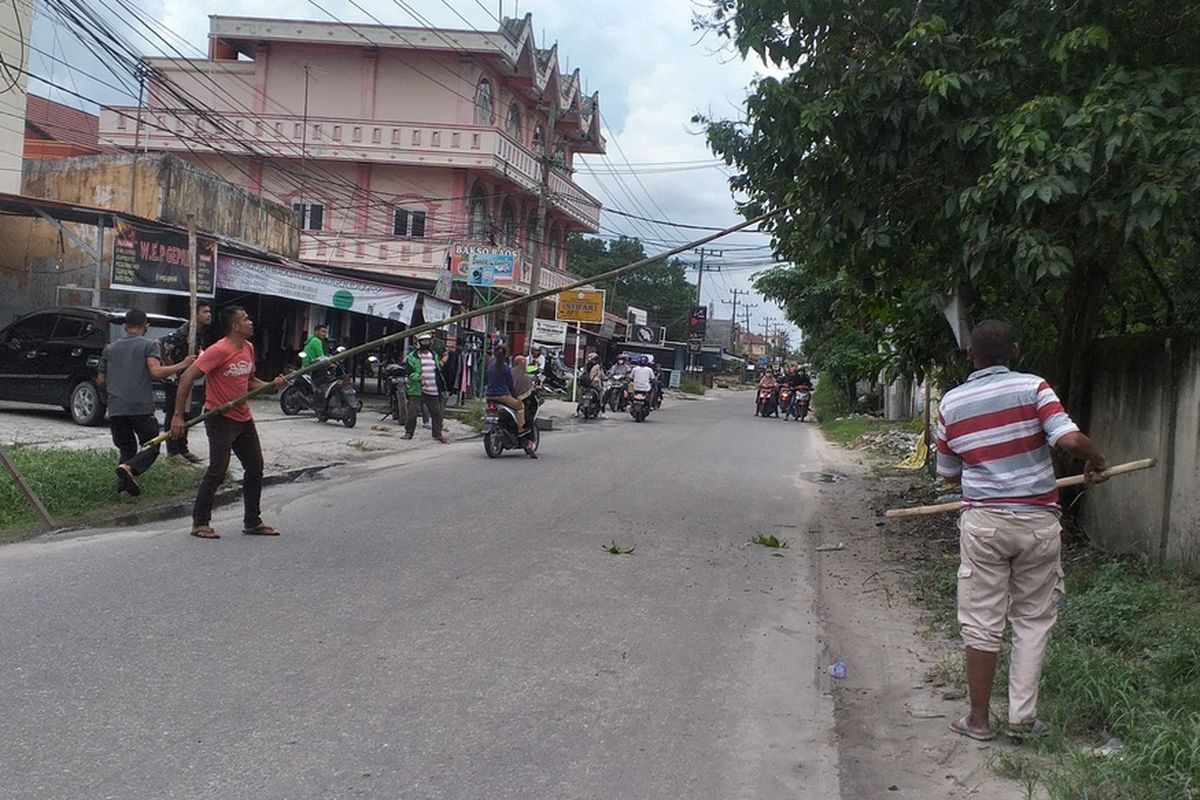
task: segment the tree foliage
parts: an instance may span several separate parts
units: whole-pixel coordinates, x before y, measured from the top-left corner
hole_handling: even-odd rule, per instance
[[[667,263],[657,263],[644,270],[634,270],[615,279],[597,282],[597,287],[607,290],[607,306],[609,311],[623,315],[629,306],[646,310],[651,324],[667,327],[667,338],[678,341],[686,337],[687,324],[695,298],[695,288],[687,279],[685,263],[676,258]],[[636,238],[621,237],[610,241],[573,234],[568,241],[568,270],[579,277],[587,278],[645,258],[647,254],[642,243]]]
[[[742,209],[747,216],[790,206],[773,224],[777,255],[790,264],[759,277],[757,288],[783,305],[804,332],[815,362],[827,371],[853,351],[859,378],[881,365],[918,376],[930,365],[961,372],[963,361],[941,312],[947,296],[959,292],[974,319],[1004,317],[1015,323],[1028,356],[1023,365],[1049,374],[1070,405],[1081,386],[1082,353],[1095,336],[1197,321],[1197,203],[1200,193],[1200,11],[1194,3],[1079,0],[1067,5],[1028,0],[720,0],[704,23],[731,37],[739,49],[791,70],[785,77],[757,81],[742,120],[705,120],[711,148],[740,171],[731,187],[748,198]]]

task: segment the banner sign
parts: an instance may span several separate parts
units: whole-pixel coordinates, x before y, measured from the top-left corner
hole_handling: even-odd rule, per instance
[[[511,285],[519,259],[519,252],[516,248],[486,245],[452,244],[449,256],[451,273],[454,280],[468,281],[472,267],[491,268],[494,278],[494,284]]]
[[[189,245],[187,232],[142,226],[115,216],[112,270],[109,283],[112,287],[134,291],[189,296]],[[198,236],[197,259],[197,295],[212,298],[214,290],[213,276],[217,251],[216,240]]]
[[[371,283],[335,275],[291,268],[250,259],[221,255],[218,260],[217,286],[221,288],[280,297],[373,316],[411,325],[415,305],[420,293],[415,291],[381,284]]]
[[[648,321],[648,316],[647,311],[636,307],[629,306],[627,309],[627,318],[628,326],[637,325],[646,325]]]
[[[535,319],[531,343],[536,344],[543,344],[564,347],[566,339],[568,326],[566,322],[553,321],[541,319]]]
[[[604,321],[605,290],[571,290],[557,294],[556,319],[560,321],[569,322],[600,324]]]
[[[494,285],[495,281],[495,274],[493,268],[488,265],[479,265],[469,264],[466,280],[469,285],[481,287],[490,287]]]
[[[705,306],[694,306],[689,321],[688,334],[687,339],[689,346],[689,351],[693,345],[698,350],[705,338],[708,308]]]
[[[439,322],[448,318],[452,313],[452,306],[449,302],[444,302],[433,297],[426,295],[423,300],[423,315],[425,323]]]

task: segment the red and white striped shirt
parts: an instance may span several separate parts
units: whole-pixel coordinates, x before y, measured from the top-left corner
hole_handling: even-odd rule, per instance
[[[997,366],[973,372],[964,384],[946,393],[940,404],[937,432],[937,472],[944,478],[961,478],[964,503],[969,506],[1058,508],[1059,497],[1049,450],[1065,434],[1078,431],[1053,390],[1045,380],[1035,375],[1011,372],[1007,367]]]

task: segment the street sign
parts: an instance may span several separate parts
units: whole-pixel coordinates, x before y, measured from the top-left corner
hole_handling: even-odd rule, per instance
[[[706,306],[702,306],[698,305],[693,308],[689,321],[688,336],[689,352],[698,352],[705,338],[707,317],[708,310]]]
[[[565,347],[568,323],[541,319],[535,319],[533,333],[530,341],[534,344],[542,344],[560,347]]]
[[[471,266],[491,267],[494,283],[507,285],[512,283],[519,255],[515,248],[499,246],[463,244],[455,244],[450,247],[449,258],[450,271],[454,280],[469,282]]]
[[[557,294],[556,320],[567,322],[600,324],[604,322],[605,290],[571,290]]]

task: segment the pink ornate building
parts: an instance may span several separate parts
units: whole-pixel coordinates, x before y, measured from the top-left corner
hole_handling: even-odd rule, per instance
[[[597,96],[584,97],[578,72],[561,74],[556,48],[537,49],[529,15],[490,32],[212,16],[207,59],[150,58],[146,105],[101,110],[99,143],[130,149],[172,152],[260,195],[293,206],[302,229],[301,260],[318,266],[386,274],[394,281],[429,290],[448,254],[467,246],[509,247],[519,255],[512,292],[527,292],[544,158],[551,160],[542,288],[566,283],[564,241],[570,232],[597,232],[601,205],[572,180],[575,155],[604,152]],[[548,131],[551,106],[557,110],[553,136]]]

